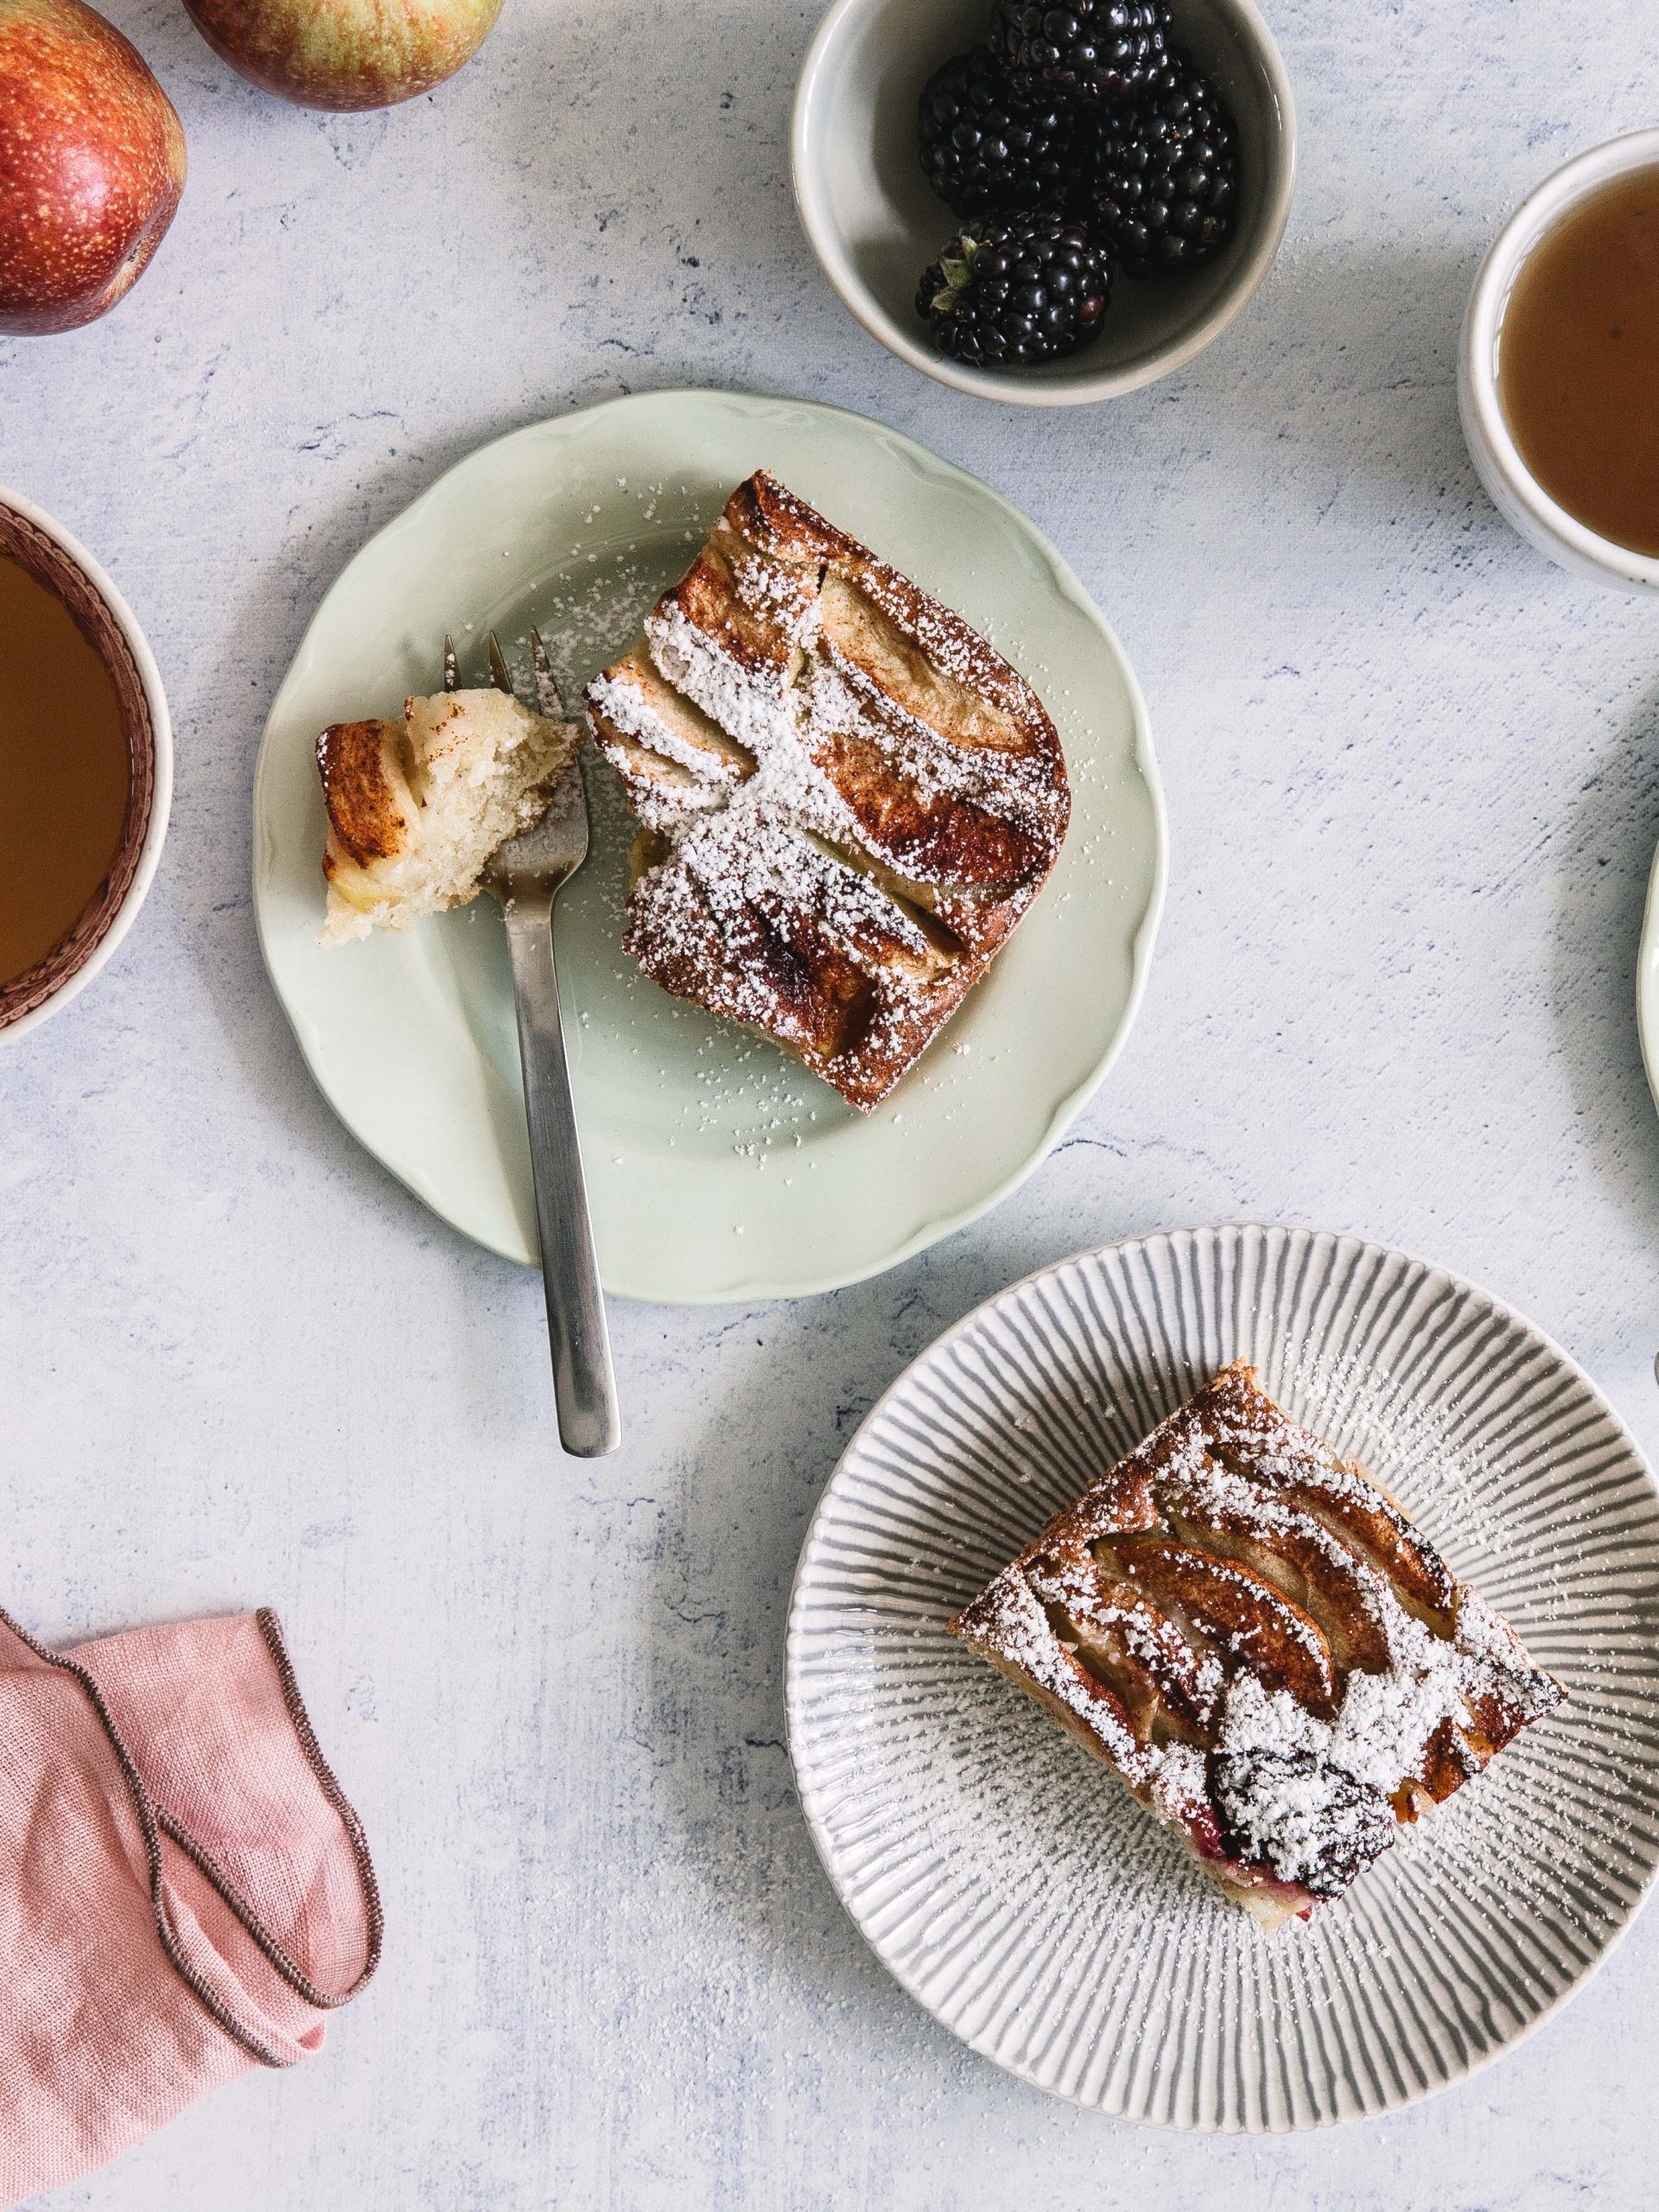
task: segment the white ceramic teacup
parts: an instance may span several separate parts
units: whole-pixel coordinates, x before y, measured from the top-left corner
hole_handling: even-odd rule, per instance
[[[104,885],[66,938],[33,969],[0,986],[0,1042],[38,1026],[72,999],[108,960],[136,918],[158,866],[170,805],[173,760],[170,721],[158,669],[136,619],[105,571],[73,537],[23,496],[0,487],[0,551],[22,565],[62,600],[110,671],[120,704],[129,753],[130,791],[119,845]]]
[[[1522,535],[1560,566],[1618,588],[1659,590],[1659,560],[1631,550],[1586,527],[1549,495],[1529,469],[1508,427],[1498,390],[1503,320],[1519,272],[1531,251],[1573,204],[1624,175],[1659,165],[1659,129],[1649,129],[1611,140],[1576,157],[1550,176],[1519,207],[1494,241],[1478,276],[1465,320],[1459,359],[1459,410],[1468,448],[1481,480],[1500,511]]]

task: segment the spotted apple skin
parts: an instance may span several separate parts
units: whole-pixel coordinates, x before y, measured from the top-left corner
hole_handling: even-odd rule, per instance
[[[145,269],[176,212],[186,179],[186,142],[177,113],[143,60],[124,36],[81,0],[0,0],[0,334],[41,334],[69,330],[99,318],[124,296]]]
[[[261,88],[300,105],[352,111],[388,105],[427,93],[455,73],[476,52],[499,16],[503,0],[184,0],[188,11],[208,43],[235,69]]]

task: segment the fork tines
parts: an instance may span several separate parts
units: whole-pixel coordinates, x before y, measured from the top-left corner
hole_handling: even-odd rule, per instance
[[[564,720],[565,712],[550,661],[538,629],[533,626],[530,633],[537,710],[549,719]]]
[[[550,720],[565,720],[564,709],[550,658],[538,630],[533,627],[530,633],[537,711]],[[486,644],[492,682],[495,689],[510,696],[517,696],[507,663],[494,630],[487,633]],[[442,689],[448,693],[460,688],[458,659],[451,635],[445,633],[442,655]]]

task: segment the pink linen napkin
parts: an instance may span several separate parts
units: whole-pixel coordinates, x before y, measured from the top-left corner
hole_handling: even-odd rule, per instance
[[[383,1923],[363,1831],[316,1747],[275,1615],[264,1611],[115,1635],[54,1656],[0,1611],[0,2202],[7,2206],[105,2164],[212,2088],[255,2065],[289,2066],[321,2046],[326,2013],[356,1994],[377,1967]]]

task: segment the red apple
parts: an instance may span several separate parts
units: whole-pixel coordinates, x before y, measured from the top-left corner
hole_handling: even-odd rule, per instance
[[[145,269],[179,205],[186,175],[186,143],[177,113],[141,56],[120,33],[81,0],[0,0],[0,334],[41,334],[68,329],[96,319],[123,296]]]
[[[358,110],[386,105],[425,93],[455,73],[476,51],[498,18],[503,0],[184,0],[189,13],[206,39],[224,59],[257,86],[302,105],[337,110]]]

